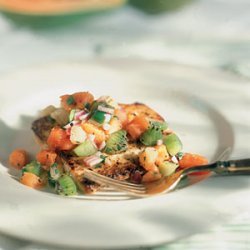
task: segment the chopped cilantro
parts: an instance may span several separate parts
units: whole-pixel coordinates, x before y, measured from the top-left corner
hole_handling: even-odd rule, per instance
[[[90,106],[91,107],[90,103],[85,103],[84,106],[85,109],[90,110]]]
[[[177,156],[178,160],[181,160],[184,155],[184,153],[182,152],[178,152],[176,156]]]
[[[103,159],[104,162],[105,160],[107,157],[108,156],[100,155],[100,158]]]
[[[71,94],[67,99],[67,101],[66,101],[68,105],[72,105],[75,104],[75,100],[73,96]]]

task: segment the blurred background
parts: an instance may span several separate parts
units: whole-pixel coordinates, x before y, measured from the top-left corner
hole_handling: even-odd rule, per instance
[[[0,0],[0,72],[36,63],[44,63],[52,61],[81,60],[91,58],[108,58],[112,57],[127,58],[143,58],[141,59],[167,61],[203,67],[214,67],[250,77],[250,0],[114,0],[38,0],[34,1],[26,0]]]

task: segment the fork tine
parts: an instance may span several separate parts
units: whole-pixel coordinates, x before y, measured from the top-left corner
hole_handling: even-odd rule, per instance
[[[105,182],[106,185],[111,185],[116,189],[120,191],[122,191],[130,195],[131,196],[141,197],[146,195],[145,191],[139,190],[135,190],[127,188],[123,186],[119,186],[118,184],[110,183],[109,181],[109,183],[102,180],[100,181],[99,179],[92,176],[93,177],[87,177],[91,180],[97,183],[100,182]]]
[[[106,179],[108,181],[127,186],[128,187],[141,189],[145,189],[145,187],[143,185],[139,184],[131,183],[124,181],[122,181],[114,179],[111,178],[100,174],[88,169],[84,170],[84,171],[94,175],[103,179]]]
[[[93,175],[90,173],[86,173],[84,176],[89,179],[100,184],[103,184],[108,185],[113,187],[118,188],[121,190],[125,191],[136,192],[144,193],[145,191],[144,189],[138,188],[140,189],[134,188],[132,188],[123,184],[118,183],[111,181],[113,180],[108,180],[104,178],[97,176]]]
[[[101,185],[105,184],[106,185],[127,193],[134,196],[141,196],[146,195],[146,191],[145,186],[137,184],[130,183],[122,181],[115,180],[97,173],[93,171],[86,168],[85,168],[83,173],[84,177]],[[62,156],[62,160],[64,164],[64,165],[69,166],[66,160]]]
[[[88,173],[92,174],[98,178],[102,179],[100,180],[105,180],[109,182],[110,183],[112,183],[123,186],[127,188],[129,188],[137,190],[145,190],[145,186],[143,185],[137,184],[129,185],[132,184],[125,181],[116,180],[109,177],[105,176],[102,175],[97,173],[90,170],[86,170],[88,171]]]
[[[86,168],[85,167],[84,172],[87,173],[87,172],[92,174],[101,178],[104,178],[109,181],[116,182],[116,183],[132,187],[137,188],[145,189],[145,187],[143,185],[131,183],[117,180],[113,179],[109,177],[104,176],[93,171]],[[67,162],[63,157],[62,159],[64,164],[68,166],[69,166]]]
[[[126,183],[120,182],[122,181],[117,181],[105,176],[103,176],[92,171],[88,170],[86,171],[84,171],[84,177],[85,177],[91,180],[100,184],[103,184],[114,187],[122,191],[128,192],[133,195],[141,195],[146,194],[146,190],[144,186],[135,187],[127,186]]]
[[[97,177],[103,180],[110,181],[108,182],[116,183],[116,184],[125,186],[130,188],[134,188],[140,190],[145,190],[145,186],[140,184],[136,184],[131,185],[129,184],[133,184],[125,181],[121,181],[117,180],[111,178],[100,174],[88,169],[87,168],[84,172],[88,173]]]

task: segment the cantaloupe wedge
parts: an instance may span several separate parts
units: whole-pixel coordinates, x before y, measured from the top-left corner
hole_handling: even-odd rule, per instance
[[[123,4],[127,0],[34,0],[36,1],[30,0],[0,0],[0,10],[6,11],[6,12],[22,14],[27,15],[41,15],[45,16],[58,15],[62,15],[66,14],[84,12],[88,12],[106,9],[113,8],[117,7]]]

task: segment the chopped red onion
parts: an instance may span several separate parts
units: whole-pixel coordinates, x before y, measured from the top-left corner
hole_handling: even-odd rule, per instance
[[[103,159],[95,155],[91,155],[93,156],[86,157],[84,160],[84,163],[88,166],[92,167],[102,162],[103,160]]]
[[[89,113],[88,113],[81,115],[79,118],[79,120],[83,121],[86,120],[86,119],[89,115]]]
[[[79,111],[75,113],[75,117],[73,117],[77,120],[80,120],[80,117],[85,114],[86,114],[86,112],[82,110],[83,111]]]
[[[101,150],[105,148],[106,144],[106,142],[104,141],[100,144],[99,149],[100,150]]]

